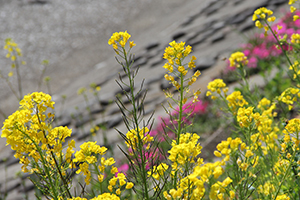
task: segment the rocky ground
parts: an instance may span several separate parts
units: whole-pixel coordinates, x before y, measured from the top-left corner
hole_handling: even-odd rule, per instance
[[[116,105],[106,103],[114,99],[119,90],[114,80],[122,73],[120,67],[114,59],[114,51],[107,45],[107,41],[113,32],[128,29],[137,45],[133,50],[136,57],[135,66],[140,65],[140,70],[137,83],[146,78],[145,87],[148,91],[145,109],[147,118],[152,110],[156,110],[155,117],[163,115],[162,103],[166,103],[163,90],[171,86],[163,78],[164,73],[162,55],[164,49],[171,40],[185,41],[193,47],[193,53],[197,58],[197,69],[201,69],[202,75],[192,89],[201,88],[204,94],[207,83],[224,69],[226,65],[224,59],[244,41],[244,36],[251,36],[254,32],[251,17],[255,9],[262,6],[275,10],[276,15],[280,15],[280,8],[287,8],[285,0],[194,0],[183,1],[177,0],[152,1],[142,0],[119,1],[115,0],[105,2],[87,1],[83,4],[78,1],[60,1],[50,0],[45,3],[34,3],[34,1],[13,1],[0,1],[0,18],[2,26],[0,27],[1,39],[12,37],[18,43],[23,50],[27,65],[23,68],[25,92],[34,91],[37,83],[37,77],[40,72],[40,60],[49,58],[50,64],[46,75],[51,77],[51,89],[58,108],[62,106],[62,95],[67,95],[67,102],[62,110],[58,109],[57,114],[60,118],[57,124],[66,125],[73,129],[73,137],[77,142],[77,146],[88,139],[91,126],[90,121],[94,124],[105,124],[109,129],[107,133],[109,141],[113,146],[119,144],[120,138],[113,127],[125,132],[120,113]],[[0,180],[0,192],[9,191],[8,200],[23,199],[25,192],[32,196],[34,187],[25,179],[27,188],[23,188],[20,183],[20,179],[15,179],[15,172],[21,170],[17,160],[12,157],[13,153],[5,144],[5,140],[0,139],[0,177],[6,177]],[[100,103],[94,100],[93,96],[89,94],[89,105],[93,114],[86,113],[86,104],[81,96],[76,95],[78,88],[87,86],[94,82],[102,87],[100,94]],[[1,106],[8,114],[17,108],[17,102],[9,92],[4,82],[1,82],[0,94]],[[221,130],[207,140],[204,146],[208,147],[222,139],[222,132],[226,133]],[[6,53],[2,53],[0,70],[7,73],[6,67],[9,63],[4,57]],[[101,132],[93,138],[103,144]]]

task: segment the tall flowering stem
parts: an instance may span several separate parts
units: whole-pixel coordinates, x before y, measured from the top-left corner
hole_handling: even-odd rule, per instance
[[[229,59],[230,65],[230,67],[235,68],[237,68],[238,73],[240,77],[244,82],[244,84],[241,84],[243,87],[250,102],[251,100],[254,105],[256,101],[257,101],[251,93],[249,83],[247,79],[247,73],[245,69],[245,65],[246,67],[249,61],[247,57],[245,56],[243,52],[238,52],[240,51],[233,53],[232,53]]]
[[[200,94],[200,90],[194,92],[191,96],[190,94],[189,86],[193,84],[201,74],[198,69],[191,77],[187,78],[186,76],[189,70],[193,70],[196,66],[195,63],[196,57],[193,55],[188,63],[184,63],[184,59],[192,52],[192,47],[188,45],[186,47],[184,42],[178,43],[174,41],[169,44],[170,46],[166,48],[163,57],[165,59],[168,61],[163,67],[167,70],[167,72],[164,77],[172,84],[179,93],[179,96],[177,100],[173,98],[170,94],[166,92],[166,97],[171,99],[177,104],[179,109],[177,122],[176,135],[176,140],[179,144],[179,140],[183,127],[183,106],[187,101],[189,97],[194,95],[194,101],[192,102],[198,101],[198,95]],[[186,85],[185,82],[189,82]],[[179,83],[177,82],[179,78]]]
[[[255,21],[255,26],[259,28],[264,28],[265,32],[265,36],[269,35],[266,33],[270,30],[272,34],[276,40],[278,45],[279,45],[287,60],[290,66],[292,63],[290,59],[287,54],[287,52],[283,47],[282,43],[279,40],[277,35],[278,35],[277,31],[272,29],[269,23],[272,22],[276,21],[276,17],[271,15],[274,14],[272,13],[274,12],[264,7],[263,7],[256,10],[253,15],[252,20]],[[264,26],[261,22],[262,20],[265,24]]]
[[[5,44],[4,49],[8,51],[7,52],[6,57],[10,59],[12,63],[11,66],[12,72],[11,70],[8,74],[8,78],[6,78],[6,81],[9,87],[19,101],[22,99],[23,95],[22,89],[22,85],[20,71],[20,64],[18,60],[18,57],[22,58],[22,53],[20,48],[19,48],[17,43],[12,39],[11,38],[7,38],[5,41]],[[9,78],[13,76],[13,70],[15,69],[17,76],[17,78],[18,92],[16,92],[11,83],[9,79]],[[21,64],[24,65],[26,64],[25,61],[21,61]],[[1,77],[3,77],[2,73],[1,75],[0,73]]]
[[[193,102],[198,101],[198,95],[200,94],[200,90],[196,91],[191,96],[189,86],[193,84],[201,74],[198,69],[191,77],[187,78],[186,77],[189,70],[193,70],[196,66],[195,63],[196,57],[194,56],[191,57],[189,62],[185,64],[184,60],[192,51],[192,47],[188,45],[186,47],[184,42],[179,43],[172,41],[166,49],[164,54],[163,58],[167,60],[163,67],[167,70],[167,72],[164,77],[172,84],[179,93],[178,99],[174,99],[170,92],[165,92],[166,97],[171,99],[174,103],[178,105],[178,117],[176,121],[178,126],[176,128],[174,123],[175,130],[172,132],[176,133],[176,144],[180,144],[180,137],[184,128],[183,107],[189,97],[194,96]],[[174,169],[174,175],[173,184],[174,188],[177,188],[177,179],[178,171]],[[171,109],[173,108],[170,102],[169,103]],[[184,82],[188,82],[187,84]]]
[[[146,123],[143,119],[144,112],[143,103],[147,93],[142,89],[143,83],[138,91],[135,93],[135,84],[134,80],[137,74],[138,70],[133,68],[134,59],[130,51],[135,45],[133,41],[129,41],[129,51],[126,50],[126,45],[131,35],[126,32],[117,32],[112,35],[108,42],[109,45],[112,45],[118,57],[116,57],[117,61],[123,68],[124,72],[128,78],[127,82],[120,77],[120,81],[116,81],[132,105],[132,109],[130,111],[123,103],[121,98],[117,97],[117,103],[123,115],[123,119],[128,131],[126,135],[118,131],[127,145],[129,152],[127,153],[121,149],[128,159],[132,168],[137,184],[135,187],[135,191],[137,192],[138,196],[144,199],[150,199],[150,195],[149,193],[151,189],[149,183],[149,177],[147,176],[147,172],[150,167],[150,158],[146,156],[151,152],[150,148],[153,138],[149,134],[148,124],[151,126],[151,117]],[[125,62],[120,61],[120,57]],[[141,186],[141,189],[137,188]],[[154,156],[153,160],[155,160]]]

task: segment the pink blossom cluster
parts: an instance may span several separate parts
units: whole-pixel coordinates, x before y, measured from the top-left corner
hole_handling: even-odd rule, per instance
[[[157,125],[155,128],[151,130],[149,134],[152,136],[156,136],[160,141],[164,141],[164,139],[163,135],[166,134],[171,138],[175,138],[175,134],[172,130],[178,125],[177,121],[179,112],[179,107],[177,107],[171,114],[170,116],[164,117],[159,117],[159,120]],[[202,115],[206,113],[207,108],[208,104],[207,102],[205,103],[200,100],[197,102],[193,103],[192,101],[187,103],[183,105],[182,112],[183,114],[182,119],[183,123],[188,125],[192,123],[192,119],[197,115]]]
[[[153,129],[148,133],[152,136],[155,137],[157,141],[161,142],[164,141],[164,134],[166,134],[171,138],[175,139],[175,133],[171,131],[168,127],[172,129],[178,124],[176,119],[178,118],[179,111],[179,107],[177,107],[171,114],[170,116],[166,117],[159,117],[159,121],[155,128],[151,128]],[[206,113],[207,111],[208,104],[206,101],[205,103],[200,100],[197,102],[193,103],[192,101],[187,103],[183,106],[183,119],[184,123],[189,124],[191,124],[193,118],[197,115],[202,115]],[[164,159],[166,157],[161,155],[157,148],[155,152],[146,152],[145,150],[145,154],[147,161],[147,166],[145,167],[149,168],[151,164],[151,160],[155,160],[153,158],[158,156],[160,160]],[[129,165],[126,163],[118,167],[119,172],[126,173],[129,169]],[[132,152],[131,148],[128,152]]]
[[[269,60],[273,57],[277,57],[283,53],[281,49],[276,47],[277,42],[275,37],[269,31],[267,36],[264,35],[264,33],[259,34],[255,34],[255,37],[251,39],[249,43],[241,45],[243,53],[247,56],[249,61],[247,66],[251,68],[256,68],[259,60]],[[275,32],[277,32],[277,37],[282,38],[287,35],[288,42],[293,33],[300,33],[300,20],[293,21],[293,14],[300,15],[300,10],[292,14],[289,12],[276,23],[271,26],[271,29]],[[284,45],[283,48],[288,51],[293,50],[291,46]],[[229,70],[234,70],[235,68],[229,67]]]

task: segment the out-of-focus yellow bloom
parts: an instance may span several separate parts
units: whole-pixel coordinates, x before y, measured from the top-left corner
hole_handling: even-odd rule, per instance
[[[229,59],[230,63],[230,67],[241,67],[241,65],[246,65],[248,64],[248,60],[246,56],[245,57],[244,53],[240,52],[236,52],[232,54],[231,55]]]
[[[227,91],[226,85],[223,81],[222,79],[216,79],[210,82],[209,83],[207,87],[208,91],[207,90],[206,96],[211,96],[212,99],[216,99],[217,97],[212,93],[216,93],[220,95],[221,95],[221,91],[223,91],[226,97],[228,95],[226,94],[228,90]]]
[[[244,105],[248,105],[248,103],[244,98],[240,91],[234,91],[234,92],[226,97],[227,102],[228,100],[228,105],[234,115],[238,114],[237,113],[237,110],[241,107],[246,106]]]
[[[78,89],[77,94],[80,95],[84,93],[85,93],[86,89],[85,87],[82,87]]]
[[[254,11],[254,13],[252,17],[252,20],[255,21],[255,26],[259,28],[265,28],[265,36],[269,35],[267,33],[267,32],[269,29],[269,28],[268,24],[264,25],[263,26],[262,22],[268,23],[266,22],[274,22],[276,19],[276,17],[271,15],[274,14],[272,13],[274,12],[264,7],[263,7]]]
[[[296,33],[293,33],[291,37],[291,43],[295,44],[299,44],[300,42],[300,34]]]
[[[249,127],[252,121],[253,117],[253,111],[254,107],[250,107],[246,108],[242,107],[238,109],[237,118],[237,122],[239,122],[240,127]]]
[[[8,74],[8,77],[12,77],[13,76],[13,72],[11,70]]]
[[[294,88],[290,87],[291,88],[287,88],[278,98],[278,100],[288,105],[290,111],[293,107],[293,105],[294,103],[294,101],[295,103],[300,96],[299,90],[300,91],[298,88]]]
[[[265,19],[267,18],[269,20],[271,18],[273,19],[269,21],[275,21],[276,18],[273,18],[273,16],[271,16],[273,13],[274,12],[264,7],[262,7],[254,11],[254,13],[252,19],[254,21],[261,19]]]
[[[8,38],[5,40],[5,44],[4,49],[8,51],[8,54],[6,56],[7,58],[11,58],[12,61],[15,61],[16,59],[16,55],[21,57],[22,55],[21,50],[18,46],[18,44],[14,42],[15,41],[10,38]]]
[[[296,11],[297,10],[294,6],[290,6],[290,12],[292,13]]]

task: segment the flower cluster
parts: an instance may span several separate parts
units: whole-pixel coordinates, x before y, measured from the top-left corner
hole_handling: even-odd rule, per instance
[[[148,149],[151,141],[153,141],[153,137],[149,135],[149,129],[146,127],[145,127],[141,129],[139,128],[135,130],[133,129],[127,132],[126,136],[127,140],[125,142],[128,148],[131,148],[135,150],[140,145],[144,146],[144,145],[148,144],[149,145],[145,148]],[[142,144],[139,144],[139,142],[140,140]]]
[[[294,88],[290,87],[291,88],[287,88],[278,98],[279,101],[284,103],[288,105],[289,110],[291,110],[293,107],[294,102],[297,102],[297,96],[299,99],[300,95],[299,91],[300,91],[298,88]]]
[[[8,51],[7,52],[6,57],[11,59],[12,62],[11,67],[13,69],[17,67],[18,66],[17,57],[22,57],[22,53],[20,48],[19,48],[17,43],[12,39],[11,38],[7,38],[5,41],[5,44],[4,49]],[[13,71],[10,71],[8,75],[8,77],[14,76],[13,75]],[[27,63],[25,61],[21,61],[21,64],[24,65]]]
[[[208,87],[207,85],[207,89],[210,91],[207,91],[206,96],[211,96],[211,100],[212,98],[213,100],[217,98],[217,96],[213,95],[213,93],[217,93],[217,94],[221,95],[221,88],[225,96],[227,96],[228,89],[222,79],[216,79],[213,81],[209,82]]]
[[[117,52],[119,51],[117,51],[118,49],[119,47],[124,48],[126,44],[131,36],[127,31],[123,32],[115,32],[111,37],[108,42],[108,44],[113,46],[113,47],[116,51]],[[135,46],[136,44],[135,45],[134,41],[130,41],[129,43],[130,47],[131,48]]]
[[[289,3],[287,4],[291,5],[290,8],[290,12],[293,13],[297,10],[292,4],[296,4],[294,3],[298,1],[299,0],[289,0]],[[299,14],[295,14],[294,16],[293,14],[293,20],[295,21],[300,18]]]
[[[153,167],[152,171],[150,171],[148,172],[148,176],[151,176],[157,180],[159,180],[162,175],[163,177],[164,172],[170,167],[167,164],[163,163],[159,164],[161,165],[155,166]]]
[[[23,100],[20,101],[20,109],[8,117],[3,124],[1,137],[5,137],[7,140],[7,144],[11,145],[12,150],[16,151],[15,156],[16,158],[20,158],[20,163],[23,164],[22,168],[24,172],[28,172],[27,165],[28,167],[30,157],[36,161],[36,162],[41,159],[41,155],[40,151],[46,151],[47,159],[52,160],[51,162],[53,165],[51,153],[61,155],[62,143],[66,140],[64,139],[71,135],[71,130],[66,127],[57,127],[53,129],[44,121],[48,118],[52,118],[55,116],[50,112],[46,114],[47,108],[53,108],[54,103],[51,99],[51,96],[40,92],[35,92],[31,94],[24,96]],[[43,144],[40,149],[38,144]],[[32,173],[36,169],[31,169]]]
[[[201,167],[203,160],[197,156],[201,153],[201,147],[198,141],[200,137],[196,134],[186,133],[180,135],[179,141],[178,145],[174,139],[172,143],[172,147],[170,151],[168,151],[169,155],[169,159],[172,163],[172,170],[171,174],[176,180],[175,180],[178,187],[170,189],[169,191],[164,191],[164,197],[168,200],[172,199],[186,198],[193,199],[197,199],[203,196],[205,192],[204,183],[205,181],[200,177],[207,175]],[[177,180],[176,176],[182,177]]]
[[[245,57],[244,53],[240,52],[236,52],[232,54],[231,55],[229,59],[230,63],[230,67],[236,67],[238,68],[242,66],[247,65],[249,61],[248,60],[246,56]]]
[[[109,179],[107,189],[112,192],[119,196],[121,195],[123,189],[130,189],[133,187],[133,183],[125,181],[127,180],[124,174],[119,172],[118,168],[114,167],[115,161],[113,157],[106,159],[103,157],[99,158],[100,154],[102,156],[106,153],[107,149],[106,147],[102,147],[96,144],[98,142],[85,142],[80,146],[80,150],[75,153],[75,157],[73,160],[74,163],[79,165],[79,169],[76,172],[77,174],[82,173],[85,175],[85,182],[88,186],[92,179],[92,171],[96,171],[97,177],[97,182],[102,183],[105,179]],[[110,165],[111,167],[110,173],[107,175],[106,171]],[[69,166],[72,168],[74,166]],[[103,188],[100,189],[103,191]],[[111,177],[109,180],[110,175]]]
[[[165,59],[169,61],[163,66],[168,72],[169,73],[165,74],[165,79],[171,82],[176,89],[178,90],[182,87],[183,87],[183,77],[187,74],[189,69],[193,70],[196,66],[195,63],[196,57],[194,56],[193,55],[188,63],[184,63],[184,59],[190,54],[192,50],[191,46],[185,46],[184,42],[177,43],[174,41],[170,43],[169,42],[170,47],[166,47],[163,57]],[[201,74],[199,70],[195,71],[194,75],[187,80],[189,80],[188,85],[192,85],[197,79]],[[181,84],[177,82],[172,74],[174,74],[176,77],[181,79],[182,80]],[[174,70],[175,67],[175,72]]]
[[[276,39],[273,35],[269,35],[266,37],[264,33],[260,34],[257,34],[251,39],[249,43],[241,45],[242,51],[248,59],[248,63],[247,67],[252,68],[257,68],[259,61],[263,61],[266,60],[270,63],[270,60],[278,58],[279,55],[283,54],[282,48],[278,48]],[[293,39],[292,37],[293,33],[295,36],[300,33],[300,20],[293,21],[293,15],[289,12],[276,23],[270,26],[273,32],[278,34],[277,35],[280,41],[282,41],[282,45],[283,49],[289,51],[293,50],[292,46],[285,43],[289,38]],[[300,11],[295,11],[296,15],[300,15]],[[236,68],[234,68],[230,67],[227,69],[232,70]],[[230,66],[230,63],[227,65]],[[292,40],[295,41],[297,40]]]
[[[290,142],[292,142],[292,149],[296,151],[300,143],[299,135],[300,127],[300,119],[295,118],[290,120],[286,126],[284,131],[283,132],[285,135],[284,139],[284,143],[281,144],[281,149],[284,153],[287,149],[289,141]]]
[[[294,64],[290,66],[289,69],[290,70],[293,72],[293,79],[297,79],[297,78],[300,74],[300,66],[298,61],[296,61],[293,63]]]
[[[117,195],[121,195],[122,189],[121,191],[122,186],[125,186],[125,189],[129,190],[130,189],[135,185],[131,182],[126,182],[127,179],[123,173],[118,173],[116,177],[112,177],[109,181],[108,189],[110,192],[114,192],[112,191],[115,190],[115,192]]]
[[[300,34],[296,33],[293,33],[291,37],[291,43],[295,44],[299,44],[300,42]]]
[[[96,142],[85,142],[87,143],[83,143],[80,147],[80,150],[75,153],[75,157],[73,160],[74,163],[81,163],[79,164],[79,168],[76,172],[77,174],[82,173],[86,176],[85,181],[88,186],[90,183],[91,177],[91,173],[89,170],[89,165],[92,164],[97,163],[97,158],[96,156],[100,154],[100,155],[104,155],[107,150],[107,148],[105,147],[101,147],[95,143],[98,143]],[[105,165],[111,165],[115,163],[114,159],[110,159],[108,164]]]
[[[224,173],[223,165],[225,165],[225,161],[217,161],[213,163],[204,163],[202,159],[199,158],[199,154],[201,153],[201,147],[197,141],[200,137],[195,134],[186,133],[180,135],[180,141],[177,145],[174,140],[172,144],[172,148],[169,152],[170,154],[169,158],[172,162],[172,175],[173,177],[177,175],[180,179],[176,181],[177,188],[173,188],[168,191],[164,191],[164,197],[169,200],[174,199],[193,199],[195,200],[204,197],[205,193],[207,193],[206,188],[209,189],[209,199],[221,199],[227,196],[227,187],[232,181],[230,177],[225,178],[223,182],[218,181],[212,184],[210,181],[217,179]],[[230,197],[233,198],[234,196],[234,191],[230,191]],[[210,186],[205,186],[205,183],[210,183]]]
[[[185,133],[187,134],[182,134],[180,135],[179,144],[177,144],[175,140],[173,140],[172,145],[172,147],[170,151],[167,152],[171,155],[169,155],[169,159],[173,164],[172,163],[172,167],[173,171],[180,170],[180,168],[184,168],[185,164],[190,163],[194,163],[197,157],[201,152],[202,148],[198,142],[198,141],[200,137],[196,134]],[[199,161],[199,158],[197,162],[201,164],[201,158]]]
[[[21,50],[18,46],[18,44],[14,42],[15,41],[10,38],[7,38],[5,41],[6,45],[5,43],[4,49],[8,51],[7,55],[6,56],[6,57],[11,59],[11,61],[15,61],[16,60],[16,56],[20,56],[21,57],[22,55]]]
[[[229,94],[226,98],[226,99],[228,102],[228,106],[231,110],[231,111],[235,116],[238,109],[239,108],[245,106],[243,105],[248,105],[248,103],[244,98],[240,91],[234,91],[233,93]]]
[[[263,7],[256,10],[255,11],[253,15],[252,20],[255,21],[255,26],[259,28],[264,28],[265,30],[265,34],[267,37],[267,31],[269,30],[269,26],[267,25],[263,25],[260,20],[261,18],[265,23],[267,19],[268,22],[274,22],[276,19],[276,17],[271,15],[274,14],[272,13],[274,12],[264,7]]]
[[[96,197],[89,199],[90,200],[120,200],[120,197],[114,194],[106,193],[102,193],[104,194],[99,195]],[[88,200],[87,198],[75,197],[71,198],[66,199],[68,200]],[[59,198],[59,200],[63,200],[63,198]]]

